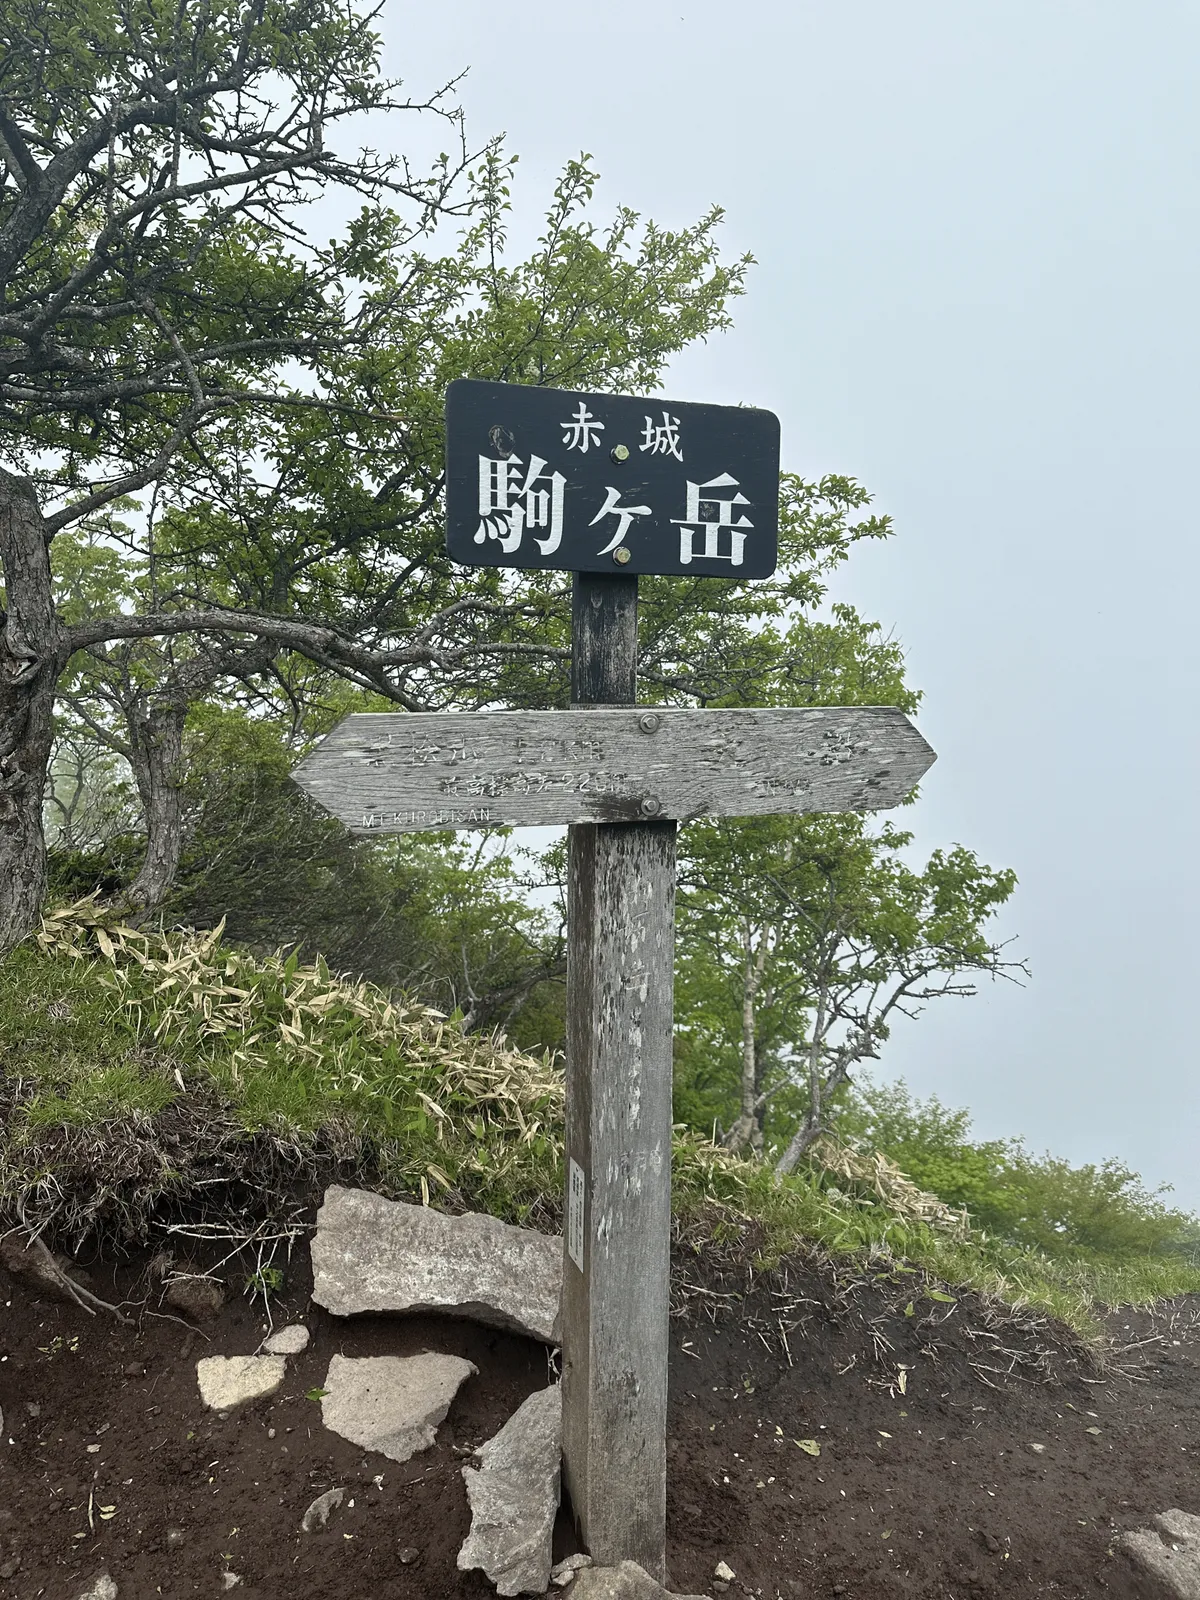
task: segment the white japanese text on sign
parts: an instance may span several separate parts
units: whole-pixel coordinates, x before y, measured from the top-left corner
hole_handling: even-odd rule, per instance
[[[696,406],[463,380],[452,386],[447,411],[447,519],[450,554],[470,563],[579,570],[628,570],[761,577],[775,570],[778,515],[778,424],[772,414],[747,408]]]

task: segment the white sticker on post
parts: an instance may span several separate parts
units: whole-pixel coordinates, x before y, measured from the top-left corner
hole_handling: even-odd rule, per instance
[[[584,1240],[587,1181],[583,1170],[572,1157],[569,1161],[567,1238],[568,1255],[580,1271],[584,1271]]]

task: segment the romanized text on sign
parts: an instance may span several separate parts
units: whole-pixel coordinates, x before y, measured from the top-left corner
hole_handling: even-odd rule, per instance
[[[563,570],[765,578],[774,571],[777,559],[779,454],[779,420],[768,411],[460,380],[447,389],[447,534],[449,555],[463,563]]]
[[[628,707],[545,712],[432,713],[357,713],[345,718],[293,772],[296,782],[356,833],[383,833],[451,829],[885,809],[902,802],[935,759],[932,750],[902,712],[894,707],[721,709]]]

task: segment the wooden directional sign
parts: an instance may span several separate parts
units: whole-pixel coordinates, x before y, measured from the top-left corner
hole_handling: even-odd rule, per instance
[[[887,809],[902,802],[934,760],[934,753],[902,712],[894,707],[719,710],[599,707],[567,711],[421,714],[361,713],[344,719],[293,772],[300,785],[353,831],[366,834],[520,825],[687,820],[699,817]]]
[[[773,573],[777,561],[779,419],[763,410],[460,380],[446,392],[447,534],[449,555],[462,563],[535,569],[762,578]]]
[[[564,1479],[586,1549],[602,1565],[631,1559],[665,1582],[666,1446],[671,1207],[673,915],[676,823],[699,817],[877,810],[899,804],[934,761],[934,753],[897,708],[680,709],[636,706],[637,573],[763,578],[775,569],[777,553],[779,424],[768,412],[465,381],[451,385],[447,397],[447,537],[450,556],[468,564],[573,571],[571,711],[352,715],[337,726],[293,773],[300,785],[358,834],[569,823],[564,1267],[562,1373]]]

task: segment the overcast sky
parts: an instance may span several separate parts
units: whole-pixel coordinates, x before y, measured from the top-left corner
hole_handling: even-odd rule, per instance
[[[940,755],[911,820],[924,847],[960,840],[1021,877],[1006,925],[1033,966],[1032,984],[934,1008],[889,1044],[884,1071],[972,1111],[981,1136],[1016,1135],[1079,1162],[1117,1155],[1200,1208],[1195,1010],[1197,866],[1196,386],[1200,13],[1191,5],[1129,0],[829,1],[634,0],[392,3],[385,16],[390,65],[417,92],[467,66],[462,95],[475,140],[502,130],[521,159],[516,219],[531,236],[561,162],[586,149],[602,170],[601,213],[623,202],[676,227],[721,203],[729,252],[751,249],[759,260],[732,332],[675,362],[665,392],[682,400],[756,403],[780,414],[785,466],[811,477],[833,470],[859,477],[897,524],[892,545],[856,554],[837,591],[900,635],[925,700],[919,724]]]

